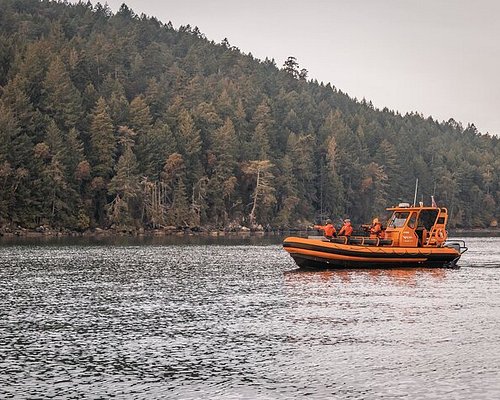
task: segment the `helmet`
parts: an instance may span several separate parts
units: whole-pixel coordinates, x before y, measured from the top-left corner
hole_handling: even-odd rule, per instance
[[[326,224],[331,224],[332,222],[332,220],[331,219],[327,219],[326,222]]]
[[[352,221],[351,220],[348,218],[343,221],[346,223],[350,222],[349,223]]]

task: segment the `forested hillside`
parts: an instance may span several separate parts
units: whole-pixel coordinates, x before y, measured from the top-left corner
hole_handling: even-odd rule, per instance
[[[97,227],[131,228],[173,226],[228,228],[239,225],[248,226],[296,227],[328,216],[335,219],[348,216],[357,223],[366,222],[400,200],[412,201],[416,177],[426,204],[433,193],[439,205],[449,207],[452,227],[486,227],[500,215],[500,139],[479,133],[472,124],[465,128],[455,121],[441,122],[415,114],[403,116],[394,111],[376,109],[368,102],[355,100],[331,85],[307,80],[307,74],[290,58],[284,68],[269,60],[259,60],[231,46],[227,40],[217,44],[189,25],[178,30],[156,19],[137,15],[125,5],[114,15],[107,7],[82,3],[75,5],[37,0],[0,0],[0,225],[13,224],[31,228],[41,225],[79,230]]]

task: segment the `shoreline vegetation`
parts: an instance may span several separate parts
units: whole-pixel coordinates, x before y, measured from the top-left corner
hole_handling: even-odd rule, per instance
[[[259,227],[255,229],[250,229],[246,227],[240,227],[229,229],[218,229],[206,227],[179,227],[169,226],[157,229],[131,228],[122,228],[118,229],[114,228],[103,229],[99,228],[77,231],[66,229],[55,229],[43,226],[32,229],[20,227],[11,227],[0,227],[0,240],[4,238],[25,237],[23,238],[64,237],[151,237],[174,236],[229,237],[263,236],[308,235],[320,235],[319,231],[312,228],[296,227],[298,228],[287,228]],[[497,226],[488,228],[458,228],[449,230],[449,235],[471,235],[475,234],[484,235],[489,234],[500,235],[500,230]]]

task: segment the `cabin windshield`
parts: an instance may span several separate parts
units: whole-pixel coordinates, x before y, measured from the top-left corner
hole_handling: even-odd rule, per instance
[[[389,221],[388,226],[388,227],[393,228],[398,228],[403,227],[410,213],[408,212],[394,212],[394,213]]]

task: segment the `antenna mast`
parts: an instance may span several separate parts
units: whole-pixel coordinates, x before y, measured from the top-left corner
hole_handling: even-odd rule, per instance
[[[416,178],[416,182],[415,189],[414,200],[413,205],[415,208],[416,203],[418,188],[418,178]]]

